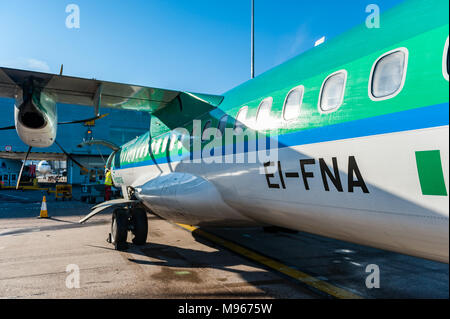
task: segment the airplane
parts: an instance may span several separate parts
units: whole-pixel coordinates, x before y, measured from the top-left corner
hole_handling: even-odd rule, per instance
[[[48,162],[43,160],[38,163],[37,170],[39,173],[45,177],[46,175],[52,171],[52,169],[49,163]]]
[[[20,160],[8,159],[4,159],[0,158],[0,183],[4,186],[13,186],[9,184],[16,184],[20,169],[21,169],[23,164]],[[41,176],[45,177],[52,172],[51,166],[46,160],[41,160],[37,166],[33,164],[28,165],[24,165],[21,181],[29,182],[33,182],[33,180],[36,176],[36,171]]]
[[[448,196],[449,170],[449,1],[410,0],[381,14],[381,28],[368,28],[362,24],[220,95],[201,94],[5,68],[0,68],[0,96],[15,98],[15,127],[21,139],[31,147],[47,147],[55,141],[57,124],[56,103],[62,109],[65,103],[93,106],[96,118],[105,107],[150,112],[151,120],[148,132],[120,146],[111,146],[112,152],[107,162],[115,186],[121,188],[123,197],[94,206],[83,222],[101,212],[112,211],[111,240],[116,249],[122,249],[131,230],[133,243],[139,245],[146,242],[148,228],[147,213],[153,213],[173,222],[201,226],[274,226],[311,233],[445,263],[449,262],[449,200]]]

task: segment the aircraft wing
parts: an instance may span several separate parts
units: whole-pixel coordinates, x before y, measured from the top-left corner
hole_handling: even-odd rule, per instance
[[[172,104],[177,100],[180,105],[180,109],[191,105],[196,108],[191,110],[185,110],[189,113],[203,112],[216,107],[224,100],[222,96],[186,92],[104,81],[30,71],[0,67],[0,97],[4,97],[15,98],[25,86],[30,85],[51,95],[57,103],[62,103],[92,106],[96,108],[96,114],[99,114],[98,109],[102,107],[113,108],[127,110],[145,111],[150,113],[154,113]]]

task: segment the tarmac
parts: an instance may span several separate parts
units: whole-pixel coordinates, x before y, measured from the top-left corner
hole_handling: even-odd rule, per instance
[[[154,215],[148,215],[149,231],[146,245],[134,246],[128,236],[129,247],[124,251],[116,251],[106,240],[110,228],[111,214],[99,214],[85,224],[79,225],[78,220],[88,213],[92,205],[77,200],[76,189],[74,201],[57,201],[50,195],[46,194],[49,219],[38,219],[43,192],[35,191],[0,190],[0,298],[258,298],[389,298],[449,298],[449,266],[445,264],[349,243],[305,233],[265,232],[260,228],[199,228],[171,223]],[[367,281],[374,264],[379,270],[379,287],[368,288]]]

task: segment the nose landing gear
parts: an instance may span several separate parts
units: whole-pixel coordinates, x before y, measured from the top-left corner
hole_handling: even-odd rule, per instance
[[[134,235],[132,241],[135,245],[145,245],[148,231],[148,226],[147,213],[143,208],[137,207],[131,208],[119,208],[114,210],[112,215],[111,232],[108,237],[107,241],[113,244],[116,250],[125,250],[128,246],[127,242],[128,230]]]

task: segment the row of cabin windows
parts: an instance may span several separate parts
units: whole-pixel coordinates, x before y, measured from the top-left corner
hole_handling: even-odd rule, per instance
[[[368,93],[370,98],[375,101],[390,99],[400,93],[403,87],[405,80],[408,61],[408,50],[405,48],[398,48],[384,54],[376,60],[372,68],[370,76]],[[330,75],[323,81],[320,92],[319,97],[318,107],[321,113],[327,113],[335,111],[343,104],[344,95],[347,77],[347,70],[341,70]],[[303,85],[299,85],[289,91],[285,99],[282,113],[283,119],[288,121],[299,117],[305,89]],[[256,117],[256,123],[264,123],[270,120],[270,113],[273,99],[270,97],[263,100],[259,106]],[[235,130],[243,130],[249,107],[245,106],[239,110],[236,117]],[[444,48],[443,63],[443,71],[444,77],[448,80],[449,68],[448,37]]]
[[[405,48],[399,48],[388,52],[379,57],[375,62],[372,68],[370,76],[368,93],[370,98],[375,101],[384,100],[391,98],[399,94],[403,87],[405,80],[408,58],[408,50]],[[323,81],[319,96],[318,108],[323,113],[327,113],[335,111],[343,104],[344,95],[347,77],[347,70],[340,70],[330,75]],[[299,117],[305,89],[303,85],[299,85],[289,91],[285,99],[282,114],[283,118],[288,121]],[[256,122],[261,124],[269,122],[273,98],[267,97],[261,102],[258,108],[256,118]],[[235,119],[234,128],[235,133],[240,134],[244,129],[248,111],[248,106],[244,106],[238,112]],[[443,63],[443,75],[448,81],[449,77],[449,54],[448,50],[449,42],[448,37],[444,48]],[[219,119],[216,136],[223,135],[228,121],[228,115],[225,115]],[[211,127],[212,122],[209,120],[204,124],[202,136],[202,141],[210,140],[206,130]],[[160,142],[164,143],[161,152],[165,152],[169,136],[166,136],[164,141],[160,140],[156,142],[154,150],[159,150]],[[173,136],[169,150],[173,149],[174,143],[178,140],[178,136]]]
[[[380,57],[374,64],[370,77],[369,88],[369,95],[372,100],[384,100],[392,97],[398,94],[401,90],[405,79],[408,53],[407,48],[401,48],[389,52]],[[325,113],[336,111],[343,103],[345,89],[347,78],[347,70],[340,70],[328,76],[323,82],[320,90],[318,106],[320,112]],[[288,121],[299,117],[305,89],[303,85],[299,85],[289,91],[284,102],[282,114],[283,118]],[[267,123],[270,119],[270,115],[273,99],[270,96],[261,102],[258,108],[256,118],[256,123]],[[244,106],[239,111],[236,117],[235,128],[236,131],[243,129],[245,120],[247,116],[248,107]]]

